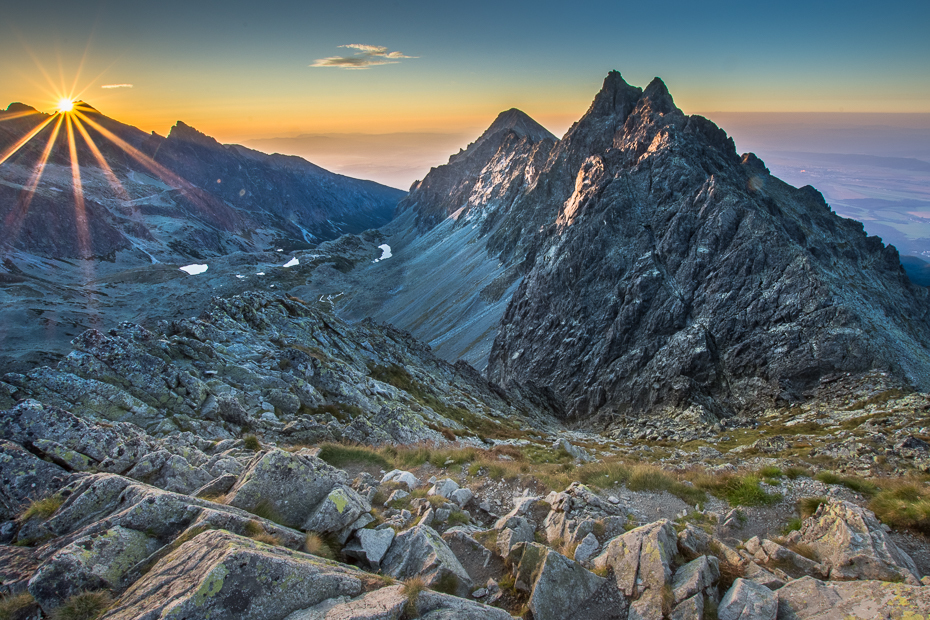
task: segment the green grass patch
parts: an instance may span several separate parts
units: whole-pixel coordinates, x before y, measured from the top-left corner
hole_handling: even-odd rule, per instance
[[[759,476],[764,479],[771,480],[778,479],[784,476],[784,472],[779,468],[775,466],[765,466],[760,468],[758,472]]]
[[[383,468],[389,468],[390,464],[386,458],[380,454],[375,448],[363,446],[353,446],[330,442],[320,444],[319,458],[333,466],[341,468],[349,464],[360,464],[371,465]]]
[[[869,480],[853,476],[842,476],[833,472],[825,471],[821,471],[815,477],[815,479],[825,484],[842,485],[868,498],[875,496],[880,490],[878,485]]]
[[[794,517],[788,521],[782,530],[782,534],[786,535],[794,531],[800,530],[802,528],[803,522],[800,517]]]
[[[631,470],[629,479],[626,483],[628,489],[632,491],[666,491],[691,505],[706,501],[706,493],[697,487],[678,481],[669,474],[656,467],[645,465],[636,465]]]
[[[911,530],[930,534],[930,491],[925,484],[917,481],[907,480],[899,480],[886,483],[884,489],[876,494],[869,503],[869,509],[873,511],[880,520],[892,527]]]
[[[257,451],[261,450],[261,444],[258,438],[253,434],[251,435],[247,435],[242,438],[243,446],[246,450]]]
[[[765,492],[760,486],[761,480],[757,477],[753,475],[747,475],[733,478],[727,485],[724,496],[731,505],[748,507],[772,505],[780,501],[782,495]]]
[[[801,477],[810,477],[810,471],[804,467],[792,466],[785,469],[784,472],[785,477],[791,480],[795,480]]]

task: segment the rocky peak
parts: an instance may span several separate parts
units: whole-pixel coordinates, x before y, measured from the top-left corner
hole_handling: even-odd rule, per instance
[[[38,113],[38,111],[33,107],[22,103],[16,102],[11,102],[5,111],[9,113],[18,113],[29,112]]]
[[[465,150],[450,157],[448,164],[432,169],[424,179],[411,187],[411,193],[398,204],[398,213],[414,209],[418,228],[429,230],[456,212],[460,217],[470,212],[473,217],[480,211],[482,216],[490,214],[503,204],[509,207],[514,191],[524,186],[526,169],[541,168],[557,139],[553,134],[523,112],[514,108],[501,113],[483,134]]]
[[[176,125],[172,127],[166,140],[171,141],[194,144],[213,149],[223,148],[219,142],[212,138],[181,121],[177,121]]]
[[[520,383],[548,389],[573,417],[601,415],[606,419],[683,413],[711,420],[777,401],[803,401],[829,374],[888,369],[911,385],[930,386],[930,318],[923,306],[927,293],[908,284],[892,247],[885,248],[877,238],[866,238],[859,225],[836,216],[808,189],[796,189],[765,173],[764,164],[752,155],[741,161],[730,138],[709,120],[680,112],[662,81],[656,79],[641,93],[612,72],[588,112],[555,147],[545,169],[517,200],[490,246],[504,258],[525,255],[526,274],[503,317],[488,364],[489,378],[505,386]]]
[[[525,113],[515,108],[512,108],[501,113],[477,141],[479,141],[500,131],[510,130],[522,137],[527,137],[534,141],[549,139],[554,140],[558,138]]]

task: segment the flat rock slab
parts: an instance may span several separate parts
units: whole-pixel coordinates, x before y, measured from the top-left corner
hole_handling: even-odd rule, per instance
[[[830,620],[836,618],[847,620],[913,620],[930,617],[930,588],[925,587],[879,581],[824,582],[808,577],[789,583],[777,591],[779,620]]]
[[[334,562],[260,543],[222,531],[215,530],[201,533],[168,555],[125,593],[104,617],[109,620],[152,620],[169,617],[181,620],[220,618],[227,620],[281,620],[295,611],[309,608],[331,598],[343,596],[355,597],[362,593],[364,573]]]

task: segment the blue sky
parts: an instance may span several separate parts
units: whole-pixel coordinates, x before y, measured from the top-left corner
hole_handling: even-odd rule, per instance
[[[21,3],[5,9],[0,32],[0,105],[17,100],[50,110],[63,83],[70,87],[84,60],[77,83],[84,99],[114,117],[163,134],[179,118],[225,140],[326,131],[461,131],[481,128],[500,110],[517,106],[559,133],[583,113],[607,72],[617,68],[630,83],[643,86],[656,75],[662,77],[685,112],[759,111],[930,112],[930,36],[930,2],[783,2],[775,4],[736,2],[588,2],[578,6],[562,2],[428,2],[408,0],[342,3],[255,1],[199,2],[168,0],[160,2],[69,2]],[[360,70],[309,66],[319,59],[357,54],[348,44],[375,46],[410,57]],[[120,88],[102,89],[102,85],[133,84]]]

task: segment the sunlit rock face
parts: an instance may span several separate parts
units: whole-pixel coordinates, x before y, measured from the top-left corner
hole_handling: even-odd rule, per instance
[[[862,224],[836,216],[813,187],[794,188],[773,177],[752,153],[740,158],[726,133],[702,117],[682,114],[658,78],[643,91],[627,85],[617,72],[610,73],[588,112],[552,150],[540,172],[526,184],[487,243],[501,258],[526,257],[525,276],[509,302],[489,357],[488,377],[505,386],[521,383],[545,389],[568,417],[585,418],[599,414],[605,423],[643,415],[684,414],[707,421],[783,401],[793,402],[809,398],[816,387],[840,374],[883,368],[912,386],[930,388],[930,326],[926,290],[910,284],[900,265],[897,250],[864,233]],[[513,234],[519,221],[524,234]]]

